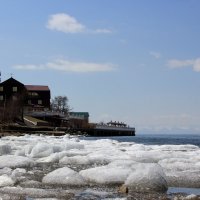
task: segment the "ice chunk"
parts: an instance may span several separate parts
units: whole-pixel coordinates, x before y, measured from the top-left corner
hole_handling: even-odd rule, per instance
[[[0,187],[11,186],[13,186],[15,182],[14,183],[14,179],[13,181],[12,178],[7,175],[3,175],[1,176],[0,177]]]
[[[138,163],[132,160],[128,160],[120,159],[118,160],[116,160],[108,164],[110,165],[107,166],[113,166],[118,167],[129,168],[133,165]]]
[[[87,165],[91,164],[91,163],[87,156],[78,156],[68,157],[66,156],[62,158],[59,162],[61,164],[68,165],[66,164],[73,165]]]
[[[3,155],[12,153],[11,152],[11,146],[7,144],[1,144],[0,147],[0,156]]]
[[[80,171],[79,174],[81,175],[87,180],[92,183],[101,184],[123,184],[126,179],[131,172],[131,170],[127,168],[117,167],[115,167],[107,165],[108,166],[104,166],[92,168]]]
[[[13,168],[28,167],[32,165],[33,163],[32,159],[26,157],[11,155],[3,155],[5,156],[0,156],[0,168],[9,167],[9,168]]]
[[[158,164],[148,163],[140,163],[132,166],[132,168],[133,172],[130,174],[125,182],[125,185],[132,190],[133,190],[141,192],[147,191],[145,192],[156,191],[166,191],[168,187],[167,184],[166,177],[162,169]]]
[[[37,160],[36,162],[41,163],[48,163],[59,162],[59,160],[63,158],[63,157],[67,155],[67,152],[65,151],[62,152],[54,153],[47,157],[44,157]]]
[[[102,191],[90,189],[87,189],[85,190],[75,196],[79,198],[78,199],[100,199],[104,200],[103,199],[107,200],[108,198],[113,196],[113,194],[109,192]],[[112,200],[114,200],[113,198]]]
[[[51,154],[51,155],[47,157],[43,157],[37,160],[36,162],[41,163],[47,163],[58,162],[59,161],[59,157],[58,153],[54,153],[56,154]]]
[[[187,196],[183,199],[186,200],[197,200],[198,198],[196,195],[192,194]]]
[[[45,189],[31,188],[13,187],[3,187],[5,188],[0,188],[0,196],[3,192],[3,194],[8,194],[12,197],[19,197],[15,199],[25,199],[40,198],[50,198],[67,199],[73,199],[71,198],[75,195],[71,192],[66,190],[61,190]]]
[[[7,167],[6,167],[2,169],[0,169],[0,175],[5,175],[3,174],[11,175],[12,171],[12,169]]]
[[[26,170],[22,168],[18,168],[14,170],[13,169],[11,176],[13,179],[13,180],[20,181],[18,180],[23,180],[25,177],[22,176],[26,174]]]
[[[25,153],[25,155],[27,155],[31,154],[32,148],[33,150],[34,145],[25,145],[24,149]]]
[[[72,149],[65,151],[67,152],[66,156],[72,157],[70,156],[75,156],[79,155],[84,156],[88,154],[88,151],[85,151],[85,149],[80,149],[82,150],[76,149]]]
[[[192,159],[188,158],[172,158],[164,159],[160,161],[159,162],[160,165],[164,168],[168,170],[178,171],[193,170],[199,170],[200,172],[200,166],[194,156],[193,155]]]
[[[37,158],[46,157],[52,154],[53,153],[54,153],[53,147],[49,144],[45,143],[39,143],[35,146],[34,146],[31,152],[30,156],[33,158]]]
[[[75,141],[70,141],[66,143],[65,146],[65,150],[76,149],[84,149],[84,145],[79,143]]]
[[[20,186],[28,188],[41,188],[42,184],[42,183],[37,181],[31,180],[26,180],[22,182],[21,181]]]
[[[17,150],[15,153],[15,155],[20,156],[25,156],[25,150],[23,149],[19,149],[21,150]]]
[[[51,172],[44,177],[43,178],[42,182],[46,184],[52,185],[56,184],[57,185],[62,185],[77,186],[81,186],[86,184],[86,183],[83,177],[73,170],[67,167],[63,167],[55,170]]]
[[[185,171],[170,171],[166,172],[167,179],[168,185],[175,187],[187,187],[200,188],[200,171],[194,171],[189,170]]]

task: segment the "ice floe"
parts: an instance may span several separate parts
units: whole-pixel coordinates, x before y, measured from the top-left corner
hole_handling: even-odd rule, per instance
[[[139,144],[132,142],[120,142],[111,139],[93,140],[83,140],[76,137],[72,137],[68,135],[60,137],[38,135],[27,135],[19,137],[10,136],[1,138],[0,143],[0,193],[8,191],[15,193],[19,190],[22,196],[26,194],[34,194],[37,192],[41,193],[44,191],[39,187],[46,187],[50,188],[63,186],[65,187],[88,186],[106,186],[115,185],[119,186],[124,185],[130,189],[136,191],[165,191],[168,187],[179,186],[200,188],[200,147],[192,145],[149,145]],[[52,194],[52,190],[46,191],[46,195],[35,195],[39,198],[57,198]],[[16,187],[5,187],[7,186],[18,186]],[[25,192],[22,190],[26,188]]]
[[[92,168],[80,171],[80,174],[89,182],[99,184],[105,184],[109,185],[114,184],[123,184],[126,179],[131,172],[129,169],[120,167],[112,167],[108,165],[106,166],[104,166]]]
[[[166,191],[168,188],[166,177],[162,169],[158,164],[146,163],[138,163],[140,164],[136,164],[132,165],[132,171],[125,182],[125,185],[132,189],[133,190],[144,192],[145,191],[151,191],[149,192],[156,191]]]
[[[33,163],[32,159],[31,159],[27,157],[18,156],[12,155],[3,155],[5,156],[0,156],[0,168],[9,167],[9,168],[28,167],[32,165]]]
[[[2,175],[1,177],[0,175],[0,187],[11,186],[13,186],[15,182],[12,178],[6,175]]]
[[[43,183],[51,185],[61,185],[78,186],[82,186],[86,184],[86,183],[83,177],[73,170],[67,167],[63,167],[63,168],[56,169],[56,170],[51,172],[44,177],[42,181]]]

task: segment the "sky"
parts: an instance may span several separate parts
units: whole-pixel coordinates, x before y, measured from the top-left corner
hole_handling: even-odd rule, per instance
[[[40,1],[30,0],[0,0],[0,70],[2,74],[2,82],[12,76],[24,84],[47,85],[51,88],[51,98],[60,95],[66,95],[69,100],[69,104],[73,111],[89,112],[91,122],[107,122],[111,120],[125,122],[134,127],[140,132],[151,130],[156,131],[167,130],[172,131],[176,130],[200,132],[200,29],[199,23],[200,17],[200,0],[194,0],[87,0],[44,0]]]

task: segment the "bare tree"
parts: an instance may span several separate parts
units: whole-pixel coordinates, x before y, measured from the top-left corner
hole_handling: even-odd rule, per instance
[[[53,100],[52,98],[51,105],[51,110],[57,112],[59,112],[63,114],[68,115],[68,114],[70,110],[70,108],[68,104],[68,100],[67,96],[56,96],[56,98],[55,96]]]

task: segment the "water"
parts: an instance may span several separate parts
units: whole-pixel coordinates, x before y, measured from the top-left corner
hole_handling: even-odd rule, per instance
[[[112,139],[116,140],[120,142],[133,142],[148,145],[167,145],[165,144],[172,145],[184,145],[188,144],[195,145],[200,147],[200,133],[199,135],[189,134],[183,134],[185,135],[178,134],[172,135],[174,134],[141,134],[139,135],[133,136],[129,136],[111,137],[87,137],[82,139],[86,139],[88,140],[105,139]]]

